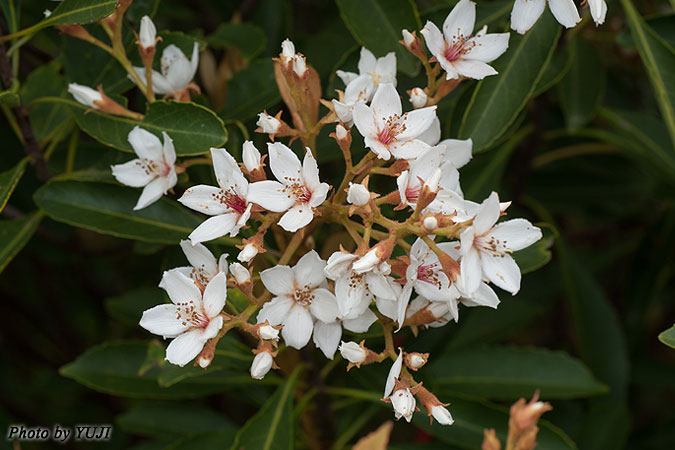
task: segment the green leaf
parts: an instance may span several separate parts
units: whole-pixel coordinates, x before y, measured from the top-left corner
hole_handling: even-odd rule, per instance
[[[208,370],[203,377],[187,380],[169,387],[161,387],[156,380],[164,369],[155,364],[139,373],[146,361],[148,342],[127,340],[107,342],[87,350],[74,361],[60,368],[60,374],[97,391],[124,397],[158,399],[172,399],[195,398],[232,389],[233,384],[242,384],[240,379],[233,381],[226,375]],[[250,375],[246,374],[250,383]]]
[[[402,29],[417,30],[421,28],[420,17],[414,2],[407,0],[337,0],[337,4],[344,22],[358,43],[372,51],[379,58],[392,51],[396,53],[398,70],[412,76],[417,70],[417,59],[401,45],[398,41],[402,39]]]
[[[4,172],[0,173],[0,212],[2,211],[23,174],[29,158],[23,158],[16,166]]]
[[[560,32],[560,28],[551,15],[547,10],[528,34],[523,36],[511,33],[508,51],[491,64],[500,74],[488,77],[478,83],[465,111],[459,131],[459,139],[473,138],[473,153],[484,151],[495,143],[509,128],[532,95],[539,80],[542,76],[556,46]]]
[[[547,264],[551,259],[551,253],[550,249],[553,245],[558,233],[554,227],[548,224],[537,224],[542,230],[543,238],[532,245],[522,250],[515,252],[513,256],[521,270],[523,274],[537,270]]]
[[[225,106],[219,114],[224,120],[233,120],[246,121],[264,110],[273,106],[279,102],[281,98],[275,81],[273,63],[271,59],[257,60],[246,68],[240,71],[227,83],[227,97]]]
[[[120,428],[126,432],[149,437],[165,438],[171,436],[190,435],[229,430],[233,437],[236,431],[236,427],[219,413],[200,405],[169,403],[149,403],[139,404],[117,417],[116,421]]]
[[[23,217],[16,219],[0,221],[0,274],[10,262],[26,244],[31,238],[38,226],[43,216],[41,212],[34,212]]]
[[[14,107],[20,105],[20,98],[18,94],[18,90],[19,84],[15,78],[13,78],[9,89],[0,92],[0,103],[9,107]]]
[[[443,443],[466,449],[480,449],[483,439],[483,430],[493,428],[501,442],[506,442],[508,427],[509,415],[507,409],[486,401],[474,401],[450,397],[452,398],[441,398],[441,401],[448,401],[452,403],[448,408],[454,419],[453,426],[441,426],[436,423],[430,424],[428,417],[420,412],[414,415],[413,422],[418,426],[434,436]],[[568,450],[577,448],[573,441],[562,431],[545,420],[540,420],[538,424],[540,429],[537,436],[538,448],[549,450]]]
[[[50,102],[66,104],[71,109],[80,128],[99,142],[124,151],[134,152],[128,140],[128,134],[134,127],[138,126],[154,134],[162,140],[162,131],[166,132],[172,140],[178,156],[189,156],[207,153],[211,147],[222,147],[226,141],[227,134],[222,120],[206,107],[192,103],[157,101],[150,104],[143,120],[135,120],[130,118],[110,115],[101,113],[95,110],[86,112],[89,108],[75,101],[63,98],[51,98],[46,100]]]
[[[29,115],[32,128],[38,141],[42,142],[54,134],[66,122],[72,121],[65,105],[50,103],[30,103],[42,97],[67,95],[67,83],[60,73],[61,65],[59,61],[55,60],[34,70],[27,78],[22,87],[22,95],[24,103],[29,105]]]
[[[298,366],[286,381],[252,418],[240,429],[230,450],[246,449],[269,450],[294,449],[293,435],[295,424],[293,418],[293,396],[295,384],[301,369]]]
[[[119,237],[159,243],[176,244],[187,236],[201,222],[197,217],[173,200],[163,197],[154,204],[139,211],[132,211],[142,190],[125,187],[110,183],[79,181],[65,178],[51,180],[36,192],[34,198],[37,205],[51,218],[68,224]]]
[[[633,4],[631,0],[621,0],[640,56],[646,69],[655,92],[655,96],[659,105],[661,113],[669,131],[673,145],[675,145],[675,50],[652,29],[645,22]]]
[[[659,334],[658,339],[664,344],[672,348],[675,348],[675,324],[674,326],[666,330]]]
[[[536,97],[558,84],[567,73],[572,63],[571,51],[569,51],[569,47],[565,47],[554,51],[552,57],[546,66],[545,70],[541,77],[537,83],[535,90],[532,96]]]
[[[125,324],[132,326],[137,326],[140,320],[143,311],[162,303],[166,302],[167,298],[163,290],[153,286],[153,288],[141,288],[130,291],[118,297],[110,298],[105,300],[105,308],[108,314],[115,319]]]
[[[558,90],[562,108],[565,118],[567,129],[572,132],[577,131],[592,120],[604,96],[606,80],[606,71],[600,55],[594,48],[577,36],[570,44],[570,50],[572,54],[572,59],[570,69],[558,85]]]
[[[221,48],[234,47],[238,49],[244,59],[250,60],[262,53],[266,46],[266,38],[265,34],[261,28],[249,23],[223,23],[211,34],[206,38],[210,46],[217,49]]]
[[[454,392],[500,400],[514,400],[518,398],[531,396],[536,389],[540,389],[542,398],[575,398],[591,396],[606,392],[606,387],[597,381],[585,365],[565,353],[539,348],[504,347],[465,348],[440,355],[433,359],[425,370],[425,375],[429,377],[434,387],[433,391]]]

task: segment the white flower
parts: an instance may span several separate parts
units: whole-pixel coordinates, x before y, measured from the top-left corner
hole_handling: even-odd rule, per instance
[[[422,88],[413,88],[410,92],[409,96],[412,106],[416,109],[421,108],[425,106],[427,101],[427,95]]]
[[[403,361],[403,357],[402,350],[399,349],[399,354],[397,358],[392,365],[388,374],[386,381],[384,393],[383,398],[386,398],[390,396],[395,386],[395,383],[399,376],[402,369]]]
[[[268,134],[274,134],[278,133],[281,123],[278,119],[268,114],[263,112],[258,114],[258,119],[256,125],[261,128],[262,132]]]
[[[472,159],[472,139],[463,140],[451,139],[446,139],[439,142],[437,146],[439,150],[442,162],[448,162],[458,169],[466,165]]]
[[[473,220],[472,225],[464,230],[460,236],[462,257],[460,264],[461,279],[463,291],[467,293],[473,293],[479,288],[481,279],[485,278],[501,288],[515,295],[520,287],[521,274],[518,266],[510,254],[514,251],[520,250],[534,243],[542,237],[541,230],[524,219],[514,219],[495,225],[500,215],[500,206],[497,194],[493,192],[481,205],[479,210]]]
[[[250,369],[251,377],[254,379],[263,379],[265,375],[269,372],[273,365],[273,358],[270,352],[266,351],[261,351],[255,355],[255,356]]]
[[[86,86],[74,83],[69,83],[68,87],[68,91],[78,102],[91,108],[98,109],[99,105],[96,104],[96,102],[103,102],[103,97],[99,91]]]
[[[152,333],[168,338],[174,338],[166,350],[166,358],[170,363],[183,366],[196,357],[201,351],[207,340],[216,336],[223,323],[223,318],[219,314],[222,310],[226,301],[226,278],[224,273],[220,273],[213,278],[205,288],[203,294],[192,279],[188,278],[178,270],[175,269],[164,273],[161,286],[167,293],[173,304],[164,304],[156,306],[144,312],[140,321],[141,326]]]
[[[342,334],[342,324],[338,321],[328,323],[318,320],[314,324],[314,329],[312,337],[316,347],[320,349],[327,358],[332,360],[340,342]]]
[[[156,28],[153,22],[149,16],[146,15],[142,17],[140,26],[139,39],[140,44],[143,49],[154,47],[156,44],[156,35],[157,33]]]
[[[197,42],[194,42],[192,56],[190,61],[178,47],[172,44],[167,46],[163,51],[161,59],[161,73],[152,70],[152,89],[155,94],[163,94],[178,95],[186,90],[194,77],[198,67],[199,59],[199,47]],[[145,83],[146,77],[144,67],[134,67],[140,78]]]
[[[373,53],[364,47],[362,47],[360,53],[360,58],[358,64],[358,69],[359,73],[347,72],[340,70],[336,72],[337,74],[347,86],[360,77],[370,81],[369,95],[365,101],[370,101],[375,92],[380,84],[389,83],[396,85],[396,56],[394,52],[389,53],[383,57],[376,58]]]
[[[369,202],[370,198],[370,193],[366,187],[363,184],[353,183],[350,182],[347,197],[347,201],[351,204],[359,206],[365,205]]]
[[[229,268],[230,272],[235,278],[236,282],[241,285],[250,282],[251,277],[249,271],[239,263],[232,263]]]
[[[172,141],[166,132],[162,132],[164,144],[153,134],[136,126],[128,135],[129,142],[139,158],[123,164],[111,166],[113,176],[121,183],[133,187],[144,187],[144,188],[134,210],[142,209],[156,201],[177,183],[177,177],[174,166],[176,159],[176,155]]]
[[[231,155],[224,149],[211,148],[212,160],[218,186],[199,185],[189,188],[178,201],[187,207],[213,217],[208,218],[191,233],[189,237],[193,244],[211,240],[225,235],[236,236],[240,228],[249,220],[252,205],[247,200],[247,195],[250,188],[248,182],[244,177],[239,166]]]
[[[247,243],[244,247],[240,253],[238,254],[237,259],[242,262],[248,262],[258,254],[258,247],[251,243]]]
[[[405,418],[407,422],[410,422],[416,407],[416,402],[414,397],[409,388],[403,388],[397,390],[391,395],[390,400],[394,409],[396,419]]]
[[[596,26],[604,23],[607,11],[607,6],[605,0],[588,0],[588,4],[592,18],[596,24]]]
[[[442,425],[451,425],[455,422],[450,413],[446,408],[441,405],[434,405],[431,409],[431,414],[438,423]]]
[[[271,325],[264,325],[259,328],[258,333],[261,339],[270,340],[279,341],[279,330]]]
[[[302,54],[296,53],[294,43],[288,39],[285,39],[281,45],[282,52],[280,55],[280,61],[287,69],[289,62],[291,65],[293,70],[298,77],[302,77],[307,70],[305,58]]]
[[[270,169],[278,181],[266,180],[250,184],[248,200],[270,211],[277,212],[286,212],[279,221],[279,225],[287,231],[294,232],[310,223],[314,215],[313,208],[318,207],[326,198],[330,185],[320,182],[317,163],[308,147],[301,167],[300,161],[290,148],[281,143],[268,143],[268,148]]]
[[[412,35],[407,29],[403,29],[402,31],[402,35],[404,43],[404,45],[408,48],[413,44],[415,40],[415,36]]]
[[[366,271],[358,271],[354,269],[353,265],[363,258],[353,254],[339,251],[331,255],[325,268],[326,277],[335,281],[335,294],[341,317],[345,326],[349,319],[356,319],[367,313],[368,307],[372,301],[374,296],[394,300],[397,296],[396,292],[387,279],[390,269],[387,263],[382,263]]]
[[[245,141],[242,147],[242,158],[245,168],[250,172],[254,171],[261,168],[261,155],[257,148],[254,145],[252,141]]]
[[[293,268],[283,265],[279,265],[265,270],[260,273],[261,279],[264,285],[275,297],[270,301],[264,304],[257,317],[257,323],[263,323],[267,320],[273,326],[283,324],[282,335],[287,345],[299,349],[307,344],[312,334],[315,319],[325,323],[333,323],[339,315],[335,297],[331,292],[321,286],[325,281],[324,269],[326,262],[320,259],[317,253],[312,250],[304,255]]]
[[[440,121],[438,117],[434,117],[434,119],[428,128],[421,134],[416,138],[430,146],[434,146],[438,144],[440,140],[441,136],[441,128]]]
[[[343,358],[347,360],[353,364],[360,364],[365,360],[366,356],[366,351],[360,346],[355,342],[345,342],[343,341],[339,348],[341,354]]]
[[[343,96],[341,100],[332,100],[334,110],[340,121],[349,127],[353,126],[353,114],[354,106],[358,103],[366,103],[372,98],[373,92],[373,84],[371,79],[366,76],[359,76],[347,85]]]
[[[180,246],[191,266],[181,267],[176,269],[185,275],[203,286],[207,285],[213,277],[222,272],[227,274],[228,270],[228,264],[227,260],[228,254],[222,254],[218,260],[217,260],[207,247],[202,244],[191,245],[190,240],[181,240]]]
[[[296,54],[294,44],[291,40],[287,38],[282,42],[281,47],[282,51],[281,56],[282,61],[286,66]]]
[[[511,28],[520,34],[524,34],[532,27],[542,14],[548,1],[549,7],[553,15],[558,22],[567,28],[573,27],[581,21],[574,0],[515,0],[511,15]]]
[[[505,33],[486,34],[486,26],[474,36],[471,35],[475,24],[475,3],[468,0],[460,0],[444,21],[442,33],[433,22],[428,21],[421,32],[425,38],[427,46],[447,74],[445,79],[455,79],[461,76],[468,78],[480,79],[497,73],[488,63],[493,61],[506,51],[508,46],[509,34]]]
[[[392,84],[387,83],[380,86],[374,96],[370,106],[358,102],[354,107],[353,116],[354,123],[365,140],[365,146],[369,148],[381,159],[388,160],[392,155],[396,158],[412,159],[418,156],[430,146],[416,138],[430,126],[435,116],[436,106],[426,107],[402,114],[402,108],[400,99],[396,90]]]

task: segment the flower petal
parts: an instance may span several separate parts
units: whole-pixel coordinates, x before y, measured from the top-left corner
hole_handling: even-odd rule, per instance
[[[401,116],[402,112],[402,106],[400,97],[393,84],[389,83],[380,84],[371,103],[371,109],[376,121],[377,128],[380,130],[384,128],[388,119],[392,116]]]
[[[225,149],[217,148],[212,148],[211,152],[214,170],[218,184],[223,190],[227,191],[233,189],[236,194],[245,198],[248,190],[248,183],[244,177],[236,161]]]
[[[406,317],[406,310],[411,296],[414,283],[409,281],[403,288],[403,289],[397,300],[397,319],[398,327],[396,331],[398,331],[401,329]]]
[[[383,398],[389,397],[393,391],[395,385],[395,381],[400,375],[401,370],[403,361],[402,358],[402,350],[399,350],[399,355],[391,367],[387,377]]]
[[[467,0],[460,0],[447,17],[443,24],[443,33],[447,42],[456,42],[462,37],[468,37],[472,35],[476,16],[476,8],[474,2]]]
[[[203,270],[206,273],[211,277],[215,276],[218,271],[218,267],[216,259],[207,247],[202,244],[191,245],[190,241],[181,239],[180,246],[187,259],[194,268]]]
[[[476,60],[464,59],[459,59],[453,63],[455,70],[461,75],[468,78],[477,79],[482,79],[488,76],[499,74],[496,70],[484,62]]]
[[[137,126],[136,125],[128,135],[128,140],[135,152],[141,159],[145,159],[151,161],[158,161],[163,159],[163,151],[162,144],[159,138],[153,134]]]
[[[352,119],[360,134],[365,138],[369,137],[374,138],[378,135],[378,130],[375,119],[374,114],[372,109],[364,103],[359,102],[354,105],[352,113]]]
[[[382,58],[378,58],[375,69],[375,72],[378,77],[378,83],[391,83],[396,85],[396,55],[394,52],[390,52]]]
[[[222,310],[225,305],[227,292],[226,279],[226,274],[220,271],[207,285],[204,291],[203,298],[203,305],[204,311],[209,318],[212,319],[216,317]]]
[[[400,141],[396,141],[389,146],[389,150],[394,157],[398,159],[413,159],[418,157],[430,148],[430,146],[422,141],[417,139],[410,140],[401,142]]]
[[[416,137],[427,144],[433,146],[437,145],[439,143],[441,135],[441,128],[440,121],[435,114],[430,126],[423,132]]]
[[[175,164],[176,158],[175,147],[174,149],[173,141],[166,132],[163,131],[162,134],[164,142],[163,145],[163,154],[164,160],[168,165],[172,166]]]
[[[466,44],[470,46],[470,50],[464,56],[465,59],[477,60],[488,63],[496,59],[505,52],[508,47],[509,37],[509,33],[491,33],[481,36],[477,36],[469,40]]]
[[[430,128],[436,116],[436,106],[430,106],[410,111],[403,116],[402,120],[405,125],[404,131],[397,135],[397,140],[407,140],[416,138]]]
[[[372,297],[370,292],[366,287],[362,279],[351,277],[351,271],[337,278],[335,285],[335,293],[339,310],[342,317],[347,317],[365,301],[369,303]]]
[[[487,283],[481,282],[479,287],[474,294],[469,297],[462,297],[461,302],[466,306],[472,307],[477,306],[487,306],[496,309],[500,301],[497,295]]]
[[[207,215],[220,215],[231,211],[227,205],[221,201],[223,193],[221,188],[205,185],[198,185],[187,189],[184,193],[178,200],[180,203],[189,208]]]
[[[192,80],[194,74],[192,70],[192,63],[178,47],[173,44],[169,44],[163,51],[161,60],[162,64],[162,72],[175,91],[182,91]]]
[[[342,327],[339,322],[325,323],[319,320],[314,323],[313,340],[317,348],[321,350],[327,358],[332,360],[340,342],[342,334]]]
[[[366,333],[372,324],[377,321],[377,316],[369,308],[362,314],[354,319],[346,319],[342,322],[345,329],[355,333]]]
[[[195,329],[184,333],[173,339],[166,349],[166,359],[172,364],[183,366],[195,358],[202,350],[206,341],[203,337],[203,329]]]
[[[167,179],[162,177],[157,177],[145,186],[133,210],[140,210],[159,200],[165,193],[168,190],[167,185]]]
[[[268,151],[271,170],[278,181],[286,185],[296,183],[301,183],[301,179],[302,167],[299,159],[293,151],[285,145],[279,142],[268,143]]]
[[[378,140],[370,137],[371,136],[366,136],[364,140],[365,147],[368,148],[376,154],[378,158],[386,161],[391,158],[391,154],[388,147],[383,144]]]
[[[358,63],[358,69],[360,75],[368,74],[375,71],[377,62],[376,58],[371,51],[364,47],[362,47],[360,51],[360,57]]]
[[[195,306],[201,306],[202,302],[202,295],[199,289],[195,284],[192,279],[186,276],[176,269],[175,269],[164,272],[160,286],[162,288],[166,291],[172,302],[176,304],[186,302],[191,302],[195,304]]]
[[[540,228],[534,226],[528,221],[524,219],[513,219],[497,224],[487,235],[493,237],[504,247],[512,251],[517,251],[525,248],[542,238],[542,233]]]
[[[447,139],[440,142],[438,146],[442,146],[440,153],[443,161],[452,163],[455,168],[459,169],[468,163],[472,157],[472,139],[463,140],[451,139]]]
[[[483,273],[487,279],[499,287],[515,295],[520,290],[521,273],[519,268],[514,259],[508,254],[498,257],[493,256],[484,252],[481,256],[481,264]]]
[[[144,163],[139,159],[135,159],[122,164],[111,166],[112,174],[118,182],[131,187],[141,187],[146,185],[152,181],[157,175],[157,174],[147,169]]]
[[[283,321],[282,335],[286,344],[291,347],[298,349],[302,348],[308,343],[313,331],[313,322],[311,314],[303,306],[295,304],[290,310]]]
[[[301,257],[292,269],[296,280],[303,286],[316,287],[320,285],[326,278],[324,271],[326,265],[326,261],[322,260],[317,252],[313,250],[311,250]]]
[[[232,212],[211,217],[207,219],[194,230],[190,234],[188,237],[191,241],[193,245],[215,239],[229,233],[234,228],[239,214]]]
[[[289,266],[283,265],[278,265],[260,272],[261,280],[265,287],[273,294],[279,296],[286,295],[290,295],[295,289],[296,280],[294,271]]]
[[[462,258],[460,262],[460,272],[462,289],[470,295],[478,289],[483,276],[481,268],[481,256],[476,248],[471,248]]]
[[[497,193],[493,191],[488,198],[484,200],[480,208],[473,221],[473,226],[476,235],[481,235],[486,233],[497,221],[500,215],[500,210],[499,199]]]
[[[312,221],[314,214],[311,207],[305,203],[299,203],[288,210],[281,218],[278,223],[284,230],[291,232],[295,232],[299,229],[304,227]]]
[[[257,316],[256,321],[259,324],[269,320],[269,325],[276,326],[282,324],[290,309],[295,303],[292,299],[286,296],[279,296],[264,304]]]
[[[160,304],[143,312],[139,325],[154,334],[162,336],[165,338],[170,337],[174,337],[186,331],[190,327],[177,319],[177,307],[173,304]]]
[[[311,151],[309,147],[307,147],[302,167],[302,179],[305,185],[310,191],[314,191],[319,187],[320,183],[319,175],[319,171],[316,159],[313,156]]]
[[[446,48],[446,42],[441,32],[435,24],[431,21],[427,21],[424,27],[421,31],[421,34],[424,36],[426,45],[429,50],[432,54],[438,58],[443,55]]]
[[[574,0],[548,0],[549,8],[556,20],[561,24],[567,28],[571,28],[581,21],[581,17],[580,17]]]
[[[597,26],[603,24],[605,20],[607,9],[607,5],[605,0],[588,0],[589,9],[592,17]]]
[[[314,297],[309,307],[312,315],[317,319],[323,322],[328,323],[334,322],[340,314],[338,309],[336,297],[329,290],[322,288],[318,288],[311,291]]]
[[[397,303],[395,300],[391,300],[379,297],[376,297],[376,305],[380,313],[393,320],[397,320]]]
[[[521,34],[525,34],[536,22],[542,14],[546,5],[546,0],[515,0],[511,15],[511,29]]]
[[[248,190],[247,200],[260,206],[269,211],[276,212],[282,212],[288,210],[295,202],[295,198],[289,194],[286,193],[285,186],[277,181],[267,180],[250,184]]]

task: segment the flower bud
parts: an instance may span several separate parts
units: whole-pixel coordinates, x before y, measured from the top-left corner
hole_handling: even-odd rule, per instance
[[[242,262],[248,262],[255,257],[258,253],[258,248],[254,244],[248,243],[244,247],[240,253],[238,254],[237,259]]]
[[[281,123],[278,119],[263,112],[258,114],[258,120],[255,125],[259,126],[263,133],[272,134],[277,134],[280,128]]]
[[[423,219],[423,226],[426,231],[431,232],[432,232],[437,229],[438,225],[438,221],[436,217],[432,216],[429,216]]]
[[[252,141],[245,141],[242,147],[242,157],[245,168],[250,172],[252,172],[260,168],[261,168],[261,155],[257,148],[254,145]]]
[[[250,272],[239,263],[233,263],[229,265],[230,273],[234,276],[237,283],[241,285],[250,282]]]
[[[304,56],[303,56],[299,54],[293,58],[293,70],[298,77],[303,77],[307,71],[306,61]]]
[[[519,399],[510,409],[510,424],[516,431],[521,432],[535,426],[542,414],[553,409],[551,405],[547,402],[538,401],[539,395],[539,391],[537,390],[530,401],[526,403],[524,398]]]
[[[286,67],[288,63],[295,55],[295,47],[293,43],[290,39],[286,39],[282,42],[281,47],[282,51],[281,56],[281,60]]]
[[[358,274],[367,272],[371,270],[381,263],[385,261],[390,257],[396,243],[396,239],[389,238],[384,241],[382,241],[377,244],[363,256],[352,264],[352,270]]]
[[[370,198],[370,194],[367,188],[363,185],[350,182],[347,197],[348,202],[357,206],[361,206],[365,205],[369,202]]]
[[[407,367],[412,370],[415,371],[424,366],[428,362],[429,353],[422,353],[415,352],[411,353],[405,353],[405,362]]]
[[[52,13],[51,10],[47,9],[46,8],[43,12],[44,18],[48,18],[50,17]]]
[[[366,351],[358,344],[354,342],[346,342],[342,341],[339,349],[341,354],[343,358],[347,360],[353,364],[359,364],[365,361],[366,355]]]
[[[414,88],[409,91],[411,105],[416,109],[421,108],[425,106],[427,102],[427,95],[422,88]]]
[[[258,330],[258,334],[261,339],[268,340],[272,340],[276,341],[279,340],[279,329],[267,324],[261,326]]]
[[[403,28],[402,33],[404,44],[406,47],[410,47],[414,42],[416,37],[407,30],[408,29],[404,29]]]
[[[342,125],[338,124],[335,131],[335,135],[338,140],[342,140],[346,138],[347,136],[347,131]]]
[[[438,423],[442,425],[451,425],[455,422],[450,413],[444,406],[440,405],[436,405],[431,408],[431,414]]]
[[[212,359],[203,356],[199,356],[198,359],[198,365],[203,369],[205,369],[211,364],[212,360]]]
[[[155,46],[156,44],[157,33],[156,28],[154,24],[149,16],[146,15],[142,17],[140,26],[139,39],[140,46],[144,49],[147,49]]]
[[[273,358],[270,352],[262,351],[257,353],[253,361],[250,369],[251,377],[254,379],[262,379],[269,372],[273,365]]]
[[[103,102],[103,98],[100,92],[87,86],[81,85],[74,83],[70,83],[68,86],[68,91],[78,102],[91,108],[97,109],[100,107],[95,102]]]
[[[410,422],[416,407],[416,401],[409,388],[402,388],[395,391],[390,398],[390,400],[394,409],[396,420],[403,416],[407,422]]]

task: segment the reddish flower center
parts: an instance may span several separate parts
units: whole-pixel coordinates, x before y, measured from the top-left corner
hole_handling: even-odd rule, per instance
[[[295,197],[298,202],[303,203],[308,203],[311,199],[312,193],[303,183],[299,182],[295,182],[292,184],[287,185],[285,189],[289,196]]]
[[[213,200],[218,201],[239,214],[243,214],[247,208],[247,204],[246,200],[242,198],[236,193],[232,187],[227,190],[221,190],[216,194],[212,194]]]
[[[438,263],[434,263],[432,264],[419,266],[417,270],[417,279],[419,280],[436,286],[440,289],[441,285],[440,281],[438,277],[437,272]]]
[[[382,130],[380,130],[377,136],[378,141],[387,146],[394,142],[399,134],[403,133],[406,129],[405,121],[404,123],[398,115],[393,115],[388,118]]]
[[[466,38],[460,35],[459,37],[453,38],[453,43],[448,45],[444,53],[444,57],[449,61],[452,62],[459,59],[464,55],[468,53],[473,47],[476,44],[472,42],[471,45],[466,45],[469,38]]]
[[[492,236],[483,235],[474,237],[474,246],[487,253],[495,257],[503,257],[507,254],[512,253],[512,251],[507,245],[507,241],[497,239]]]
[[[197,308],[193,301],[191,300],[188,302],[177,303],[176,317],[184,326],[188,325],[192,327],[205,328],[209,325],[210,320],[201,308]]]
[[[405,191],[405,195],[408,202],[414,203],[418,200],[420,192],[421,192],[421,186],[417,187],[407,187]]]

